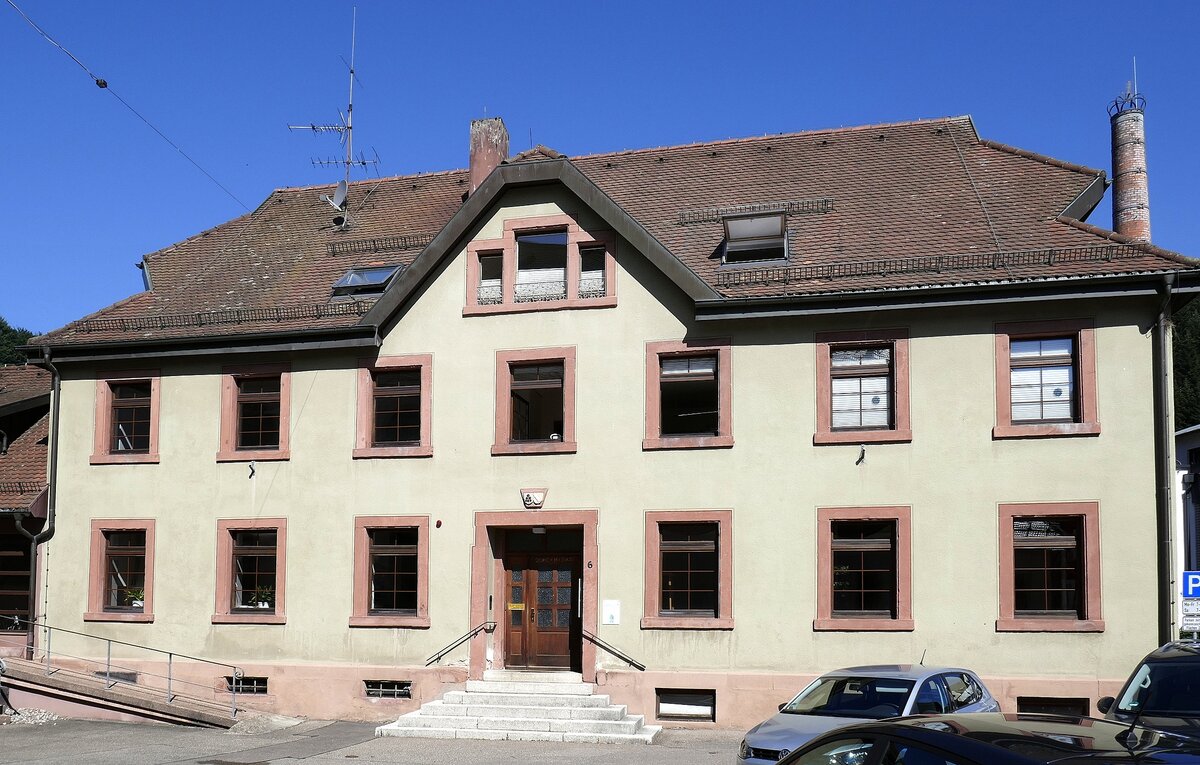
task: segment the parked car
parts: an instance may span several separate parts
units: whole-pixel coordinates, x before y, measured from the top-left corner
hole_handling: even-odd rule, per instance
[[[788,702],[779,706],[779,713],[749,730],[740,745],[737,761],[741,765],[763,765],[776,762],[822,733],[852,723],[918,713],[968,713],[998,711],[999,705],[974,672],[959,668],[936,668],[908,665],[883,665],[846,668],[828,673],[818,678]]]
[[[1200,738],[1200,643],[1176,642],[1166,644],[1147,655],[1134,671],[1117,697],[1104,697],[1098,700],[1097,709],[1108,719],[1130,724],[1135,718],[1139,725],[1188,736]]]
[[[1133,763],[1153,765],[1200,763],[1200,741],[1152,729],[1085,717],[1032,714],[987,714],[918,716],[849,726],[820,736],[781,761],[778,765],[1035,765],[1051,763],[1058,765],[1123,765]]]

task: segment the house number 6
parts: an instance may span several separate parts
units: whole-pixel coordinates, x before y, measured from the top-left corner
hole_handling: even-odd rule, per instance
[[[587,568],[589,569],[593,568],[593,562],[589,560],[587,563]]]

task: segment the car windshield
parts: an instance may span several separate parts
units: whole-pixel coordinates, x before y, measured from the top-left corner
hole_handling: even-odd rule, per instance
[[[1117,711],[1122,713],[1179,717],[1200,717],[1200,660],[1190,661],[1144,662],[1134,674],[1116,706]]]
[[[899,715],[903,709],[914,685],[913,680],[869,677],[825,677],[817,680],[781,709],[783,713],[877,719]]]

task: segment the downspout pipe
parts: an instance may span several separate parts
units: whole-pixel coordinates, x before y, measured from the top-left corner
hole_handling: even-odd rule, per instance
[[[1163,301],[1157,315],[1153,337],[1153,363],[1155,382],[1156,477],[1157,481],[1156,500],[1157,509],[1156,518],[1158,597],[1158,643],[1162,645],[1172,641],[1175,637],[1173,628],[1175,591],[1172,531],[1174,510],[1173,501],[1174,461],[1172,457],[1173,435],[1172,401],[1170,384],[1169,321],[1171,317],[1171,305],[1175,276],[1169,273],[1163,280]]]
[[[44,346],[41,360],[33,364],[46,369],[52,374],[52,397],[50,439],[50,449],[47,488],[47,520],[43,529],[35,534],[28,531],[20,521],[14,524],[19,532],[30,540],[30,586],[27,649],[31,657],[34,646],[34,625],[37,620],[37,549],[39,545],[51,539],[55,532],[57,475],[59,447],[61,386],[61,376],[51,359],[51,348]]]

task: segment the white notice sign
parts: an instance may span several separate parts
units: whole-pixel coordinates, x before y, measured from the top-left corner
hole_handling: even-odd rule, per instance
[[[1180,626],[1181,631],[1194,632],[1200,632],[1200,615],[1184,615]]]
[[[1186,615],[1200,615],[1200,599],[1194,598],[1186,598],[1182,600],[1182,613]]]
[[[619,625],[620,621],[620,600],[602,600],[602,624],[607,625]]]

